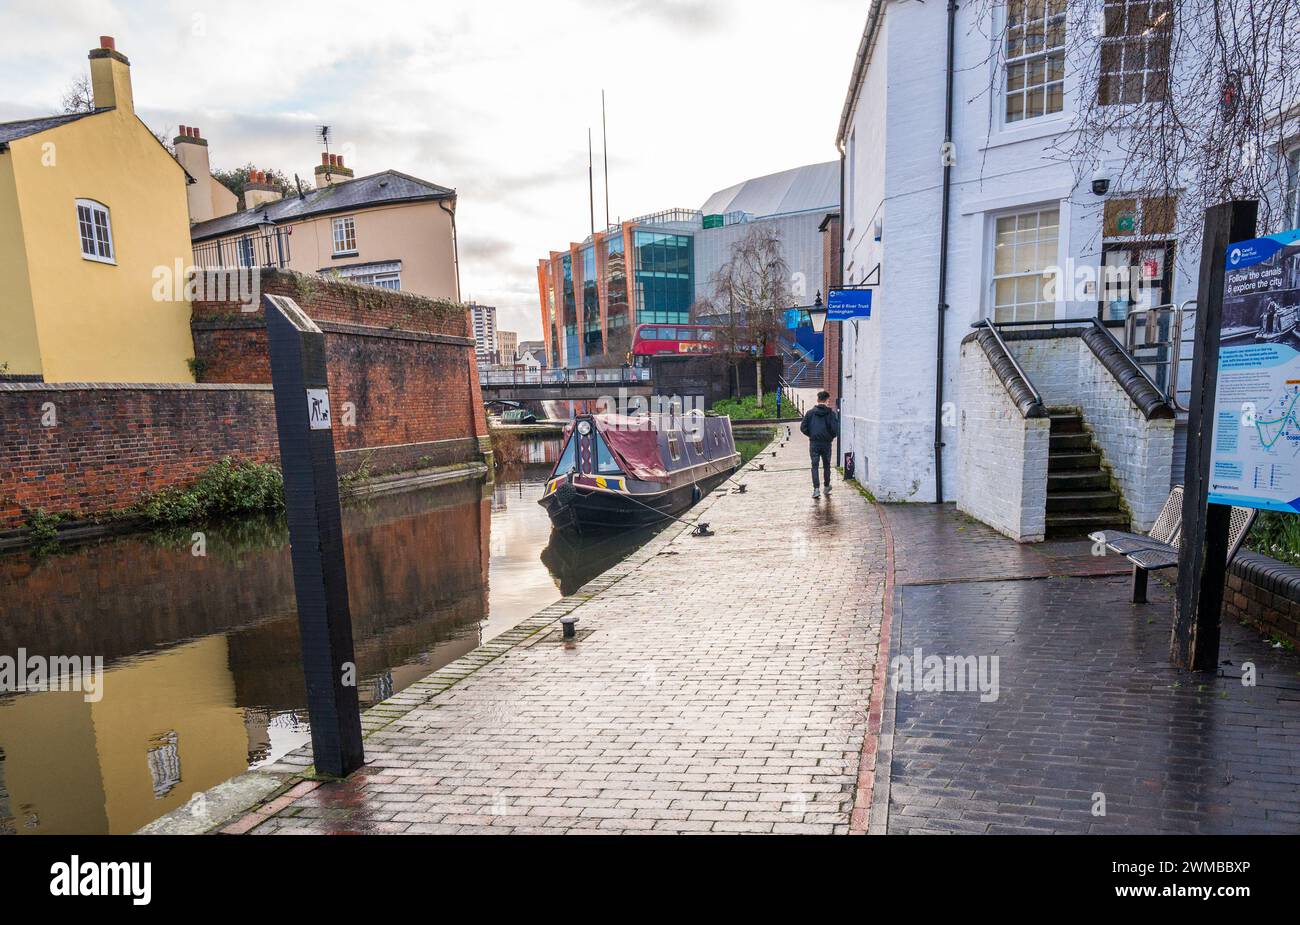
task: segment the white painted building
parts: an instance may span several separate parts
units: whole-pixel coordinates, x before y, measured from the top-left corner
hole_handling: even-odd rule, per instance
[[[1158,276],[1157,302],[1194,299],[1197,242],[1173,242],[1164,201],[1112,186],[1103,197],[1092,192],[1093,169],[1108,177],[1118,163],[1101,151],[1096,167],[1078,171],[1053,150],[1071,124],[1080,62],[1067,60],[1053,3],[1030,5],[1029,32],[1045,36],[1032,53],[1004,58],[993,45],[1004,31],[981,18],[1006,16],[1006,5],[962,5],[956,12],[947,287],[942,344],[937,344],[944,157],[948,9],[945,4],[900,0],[875,0],[869,12],[838,132],[844,173],[843,253],[845,285],[863,283],[879,268],[872,318],[843,325],[843,451],[855,453],[858,476],[879,498],[897,500],[953,500],[958,491],[962,402],[959,371],[961,343],[979,319],[1123,318],[1128,304],[1102,305],[1095,288],[1050,293],[1040,272],[1050,265],[1098,267],[1103,260],[1146,266]],[[936,374],[942,356],[940,408],[936,412]],[[1175,247],[1191,248],[1188,261],[1176,260]],[[936,454],[942,465],[942,486],[936,486]],[[942,446],[935,448],[936,417]]]

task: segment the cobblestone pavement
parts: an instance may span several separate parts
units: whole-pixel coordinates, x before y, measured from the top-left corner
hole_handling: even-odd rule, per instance
[[[840,483],[830,499],[811,500],[806,441],[796,432],[785,446],[775,443],[740,476],[749,488],[743,495],[724,484],[693,511],[717,533],[700,539],[674,527],[579,595],[562,603],[580,618],[577,644],[559,643],[552,613],[545,612],[495,649],[471,655],[367,714],[367,767],[342,783],[303,783],[225,829],[233,833],[693,832],[832,833],[848,830],[878,650],[885,573],[883,533],[878,515],[855,490]],[[301,766],[310,756],[301,752],[284,764]]]
[[[1020,546],[944,507],[920,505],[887,508],[896,544],[898,586],[892,624],[893,654],[999,656],[999,697],[982,703],[978,693],[891,691],[884,710],[892,753],[882,759],[875,787],[890,794],[873,807],[873,833],[1189,833],[1300,832],[1300,657],[1275,649],[1250,628],[1225,623],[1218,677],[1177,670],[1166,660],[1172,613],[1172,589],[1153,581],[1149,605],[1129,604],[1127,577],[1104,577],[1123,560],[1090,556],[1087,542]],[[1244,662],[1256,664],[1258,685],[1242,686]],[[1095,793],[1105,797],[1105,816],[1094,815]]]

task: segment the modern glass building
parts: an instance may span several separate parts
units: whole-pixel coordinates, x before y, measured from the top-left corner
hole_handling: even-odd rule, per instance
[[[839,207],[839,162],[834,160],[748,180],[712,194],[700,210],[674,209],[615,224],[538,262],[539,301],[548,361],[553,368],[621,364],[630,354],[633,329],[640,324],[687,324],[695,320],[694,307],[712,295],[714,273],[728,260],[731,248],[754,222],[774,222],[791,275],[791,290],[804,303],[810,303],[822,277],[822,242],[818,227],[826,212]]]

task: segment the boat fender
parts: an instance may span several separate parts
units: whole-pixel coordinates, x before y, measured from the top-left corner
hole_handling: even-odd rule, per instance
[[[692,492],[692,504],[698,503],[702,497],[702,491],[698,485],[694,485]]]

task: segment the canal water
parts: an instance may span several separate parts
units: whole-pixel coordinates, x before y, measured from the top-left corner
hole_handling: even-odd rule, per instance
[[[0,654],[103,656],[103,697],[95,701],[80,691],[51,690],[0,695],[0,834],[128,833],[188,801],[192,795],[309,742],[287,529],[282,517],[256,517],[207,526],[205,556],[193,555],[191,529],[120,536],[43,555],[21,552],[0,555]],[[542,438],[526,447],[530,464],[490,482],[462,482],[349,502],[344,507],[345,552],[362,709],[390,696],[518,623],[608,569],[657,532],[651,529],[579,547],[553,531],[537,499],[558,454],[558,439]],[[737,442],[747,460],[764,441]]]

